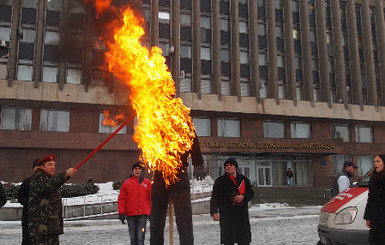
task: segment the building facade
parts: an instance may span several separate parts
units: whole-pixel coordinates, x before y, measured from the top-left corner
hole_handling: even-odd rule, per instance
[[[255,186],[276,186],[285,185],[287,167],[294,170],[294,185],[330,186],[336,174],[341,170],[344,161],[352,159],[359,167],[356,176],[362,176],[372,167],[373,155],[384,152],[385,146],[385,66],[384,0],[235,0],[142,0],[141,6],[147,25],[147,34],[142,44],[161,47],[175,82],[177,94],[190,109],[197,130],[208,173],[215,179],[223,172],[223,161],[230,156],[237,157],[241,173],[248,175]],[[0,5],[0,94],[1,111],[0,132],[0,180],[19,181],[31,174],[30,167],[34,159],[52,153],[56,155],[58,171],[77,164],[104,140],[114,129],[102,125],[104,108],[113,111],[133,110],[121,100],[122,93],[116,95],[112,76],[101,68],[104,50],[97,37],[100,30],[92,29],[94,17],[89,1],[86,5],[82,0],[1,0]],[[91,176],[96,182],[127,178],[132,162],[137,160],[140,153],[132,138],[134,127],[133,121],[90,159],[72,180],[80,182]]]

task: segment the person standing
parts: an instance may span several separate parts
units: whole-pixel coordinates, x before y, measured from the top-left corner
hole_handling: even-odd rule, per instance
[[[30,177],[24,180],[23,181],[18,192],[18,202],[23,206],[22,217],[22,245],[29,245],[31,244],[31,240],[29,236],[28,227],[28,204],[29,196],[30,184],[32,177],[31,175]],[[40,159],[37,159],[33,162],[32,166],[34,173],[38,167],[37,168],[37,163]]]
[[[191,155],[194,170],[193,175],[199,180],[204,179],[206,175],[203,164],[204,163],[200,148],[199,142],[197,137],[195,137],[190,151],[186,152],[181,156],[182,166],[176,176],[180,180],[167,186],[161,172],[155,170],[153,180],[151,200],[152,206],[150,221],[150,245],[164,245],[164,230],[169,201],[171,200],[173,204],[178,232],[180,245],[193,245],[194,243],[191,202],[190,189],[190,182],[187,174],[188,158]]]
[[[353,185],[350,178],[354,176],[354,169],[358,168],[359,167],[355,166],[353,162],[348,161],[343,164],[343,168],[342,170],[337,176],[331,189],[332,194],[332,198],[333,197],[345,190],[349,188]]]
[[[151,181],[145,178],[144,177],[144,172],[140,163],[135,163],[132,167],[132,174],[122,185],[118,199],[118,208],[119,218],[124,225],[124,221],[127,220],[130,238],[131,245],[143,245],[144,243],[146,228],[147,217],[151,212]]]
[[[71,177],[78,171],[74,168],[70,168],[54,177],[55,169],[55,156],[51,154],[39,160],[36,164],[38,167],[31,180],[28,207],[28,224],[29,234],[33,245],[34,244],[59,244],[59,235],[63,233],[63,226],[62,209],[61,196],[59,188]]]
[[[293,186],[293,178],[294,174],[292,170],[290,169],[292,168],[288,168],[286,175],[287,179],[287,186]]]
[[[235,158],[229,158],[224,162],[225,174],[217,178],[215,181],[210,202],[210,213],[214,221],[220,221],[220,240],[221,244],[230,245],[236,243],[239,245],[246,245],[251,243],[251,235],[248,208],[248,203],[253,197],[254,193],[249,179],[237,171],[238,167],[238,163]]]
[[[7,200],[6,198],[6,194],[3,187],[2,183],[0,181],[0,207],[2,207],[6,204]]]
[[[369,190],[367,202],[364,214],[364,218],[366,222],[367,227],[370,228],[369,235],[369,240],[370,244],[380,245],[385,244],[385,180],[385,164],[385,154],[379,154],[374,157],[374,170],[371,176],[369,184]]]

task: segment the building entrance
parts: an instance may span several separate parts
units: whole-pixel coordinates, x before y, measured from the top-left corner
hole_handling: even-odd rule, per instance
[[[272,186],[272,176],[271,165],[271,161],[267,160],[269,161],[257,161],[256,175],[257,177],[257,186],[262,187],[267,187]]]

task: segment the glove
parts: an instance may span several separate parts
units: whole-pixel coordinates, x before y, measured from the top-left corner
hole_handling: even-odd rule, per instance
[[[194,169],[193,174],[195,178],[196,176],[196,179],[201,181],[201,180],[205,179],[206,175],[205,170],[203,165],[196,165],[195,167],[194,165]]]
[[[125,224],[125,220],[126,218],[124,214],[119,214],[119,220],[123,223],[121,224]]]

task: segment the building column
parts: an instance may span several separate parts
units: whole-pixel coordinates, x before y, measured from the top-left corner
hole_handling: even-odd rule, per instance
[[[260,96],[259,75],[260,77],[259,70],[259,58],[258,35],[258,26],[257,5],[257,1],[249,1],[249,6],[248,4],[249,10],[249,42],[250,46],[249,51],[250,63],[249,61],[250,77],[250,96],[255,97],[260,104]]]
[[[285,46],[285,56],[286,72],[287,94],[288,99],[292,100],[295,105],[297,104],[296,89],[296,83],[295,60],[294,48],[293,29],[293,20],[292,5],[292,1],[283,1],[284,26]]]
[[[360,65],[358,45],[357,26],[356,14],[355,5],[354,1],[346,1],[347,15],[347,25],[348,33],[347,31],[349,41],[348,45],[349,47],[350,67],[352,86],[352,103],[355,104],[360,105],[363,110],[363,102],[362,91],[361,76]]]
[[[92,42],[93,31],[92,33],[93,27],[93,20],[94,18],[92,9],[93,9],[92,3],[90,1],[86,1],[88,2],[85,2],[85,25],[83,37],[84,38],[83,47],[83,52],[82,73],[82,82],[84,86],[85,91],[87,92],[91,83],[92,61],[92,44],[91,46]]]
[[[151,47],[160,45],[159,44],[159,0],[152,0],[151,3],[151,9],[150,28],[150,34],[151,32],[150,39],[150,45]]]
[[[343,103],[347,106],[346,78],[345,67],[345,63],[342,38],[343,36],[341,26],[341,18],[340,1],[336,0],[331,2],[331,13],[332,19],[333,41],[335,53],[335,59],[334,64],[335,68],[336,90],[336,99],[337,103]]]
[[[67,43],[69,16],[69,5],[68,0],[63,0],[62,3],[61,19],[60,34],[59,58],[58,59],[58,78],[59,90],[62,91],[65,83],[67,79],[67,72],[68,52],[72,52],[70,51]]]
[[[201,43],[201,38],[200,15],[201,9],[200,5],[200,1],[193,1],[192,20],[192,56],[192,92],[197,93],[198,97],[198,99],[201,99]]]
[[[172,1],[171,2],[171,14],[170,25],[171,29],[170,42],[171,45],[174,49],[174,51],[170,58],[171,60],[171,71],[173,79],[175,83],[176,91],[176,96],[179,97],[180,95],[180,0],[174,0]]]
[[[212,48],[213,52],[212,63],[213,69],[212,74],[213,94],[217,94],[218,95],[218,99],[221,100],[222,99],[221,88],[221,50],[220,45],[221,47],[221,43],[220,16],[220,4],[219,0],[212,0],[212,19],[211,17],[212,25]]]
[[[379,58],[379,65],[381,85],[381,93],[382,105],[385,105],[385,35],[384,12],[382,11],[384,8],[384,4],[383,0],[376,0],[376,28],[377,46]]]
[[[276,103],[279,104],[278,91],[278,76],[277,59],[276,28],[275,15],[275,10],[274,1],[266,1],[267,24],[267,33],[268,41],[267,39],[268,53],[268,97],[276,99]]]
[[[325,4],[324,0],[316,0],[316,11],[317,27],[316,34],[317,32],[318,54],[319,65],[320,83],[320,101],[329,103],[328,104],[331,108],[331,91],[330,80],[329,73],[330,75],[329,66],[329,60],[327,38],[326,16],[325,11]]]
[[[369,1],[362,1],[361,7],[362,29],[363,42],[364,54],[364,65],[367,90],[367,94],[368,104],[376,106],[378,105],[377,99],[376,80],[374,63],[373,46],[370,12]]]
[[[45,29],[44,24],[45,26],[45,23],[46,1],[39,1],[38,3],[37,16],[36,32],[35,47],[34,58],[33,75],[34,87],[37,88],[42,79],[43,56],[44,39]]]
[[[230,4],[231,20],[231,80],[230,78],[231,86],[231,95],[237,96],[239,101],[241,101],[240,80],[240,64],[239,33],[239,0],[231,0]]]
[[[308,0],[300,0],[299,4],[300,10],[299,8],[300,15],[301,29],[300,27],[301,33],[302,57],[303,64],[304,90],[304,100],[309,101],[313,101],[313,89],[314,85],[313,84],[312,63],[310,35],[309,11]]]
[[[19,44],[19,30],[21,30],[20,20],[21,16],[22,2],[21,0],[14,0],[13,3],[11,26],[12,27],[10,33],[10,40],[8,54],[8,87],[12,87],[13,80],[17,79],[18,50]]]

